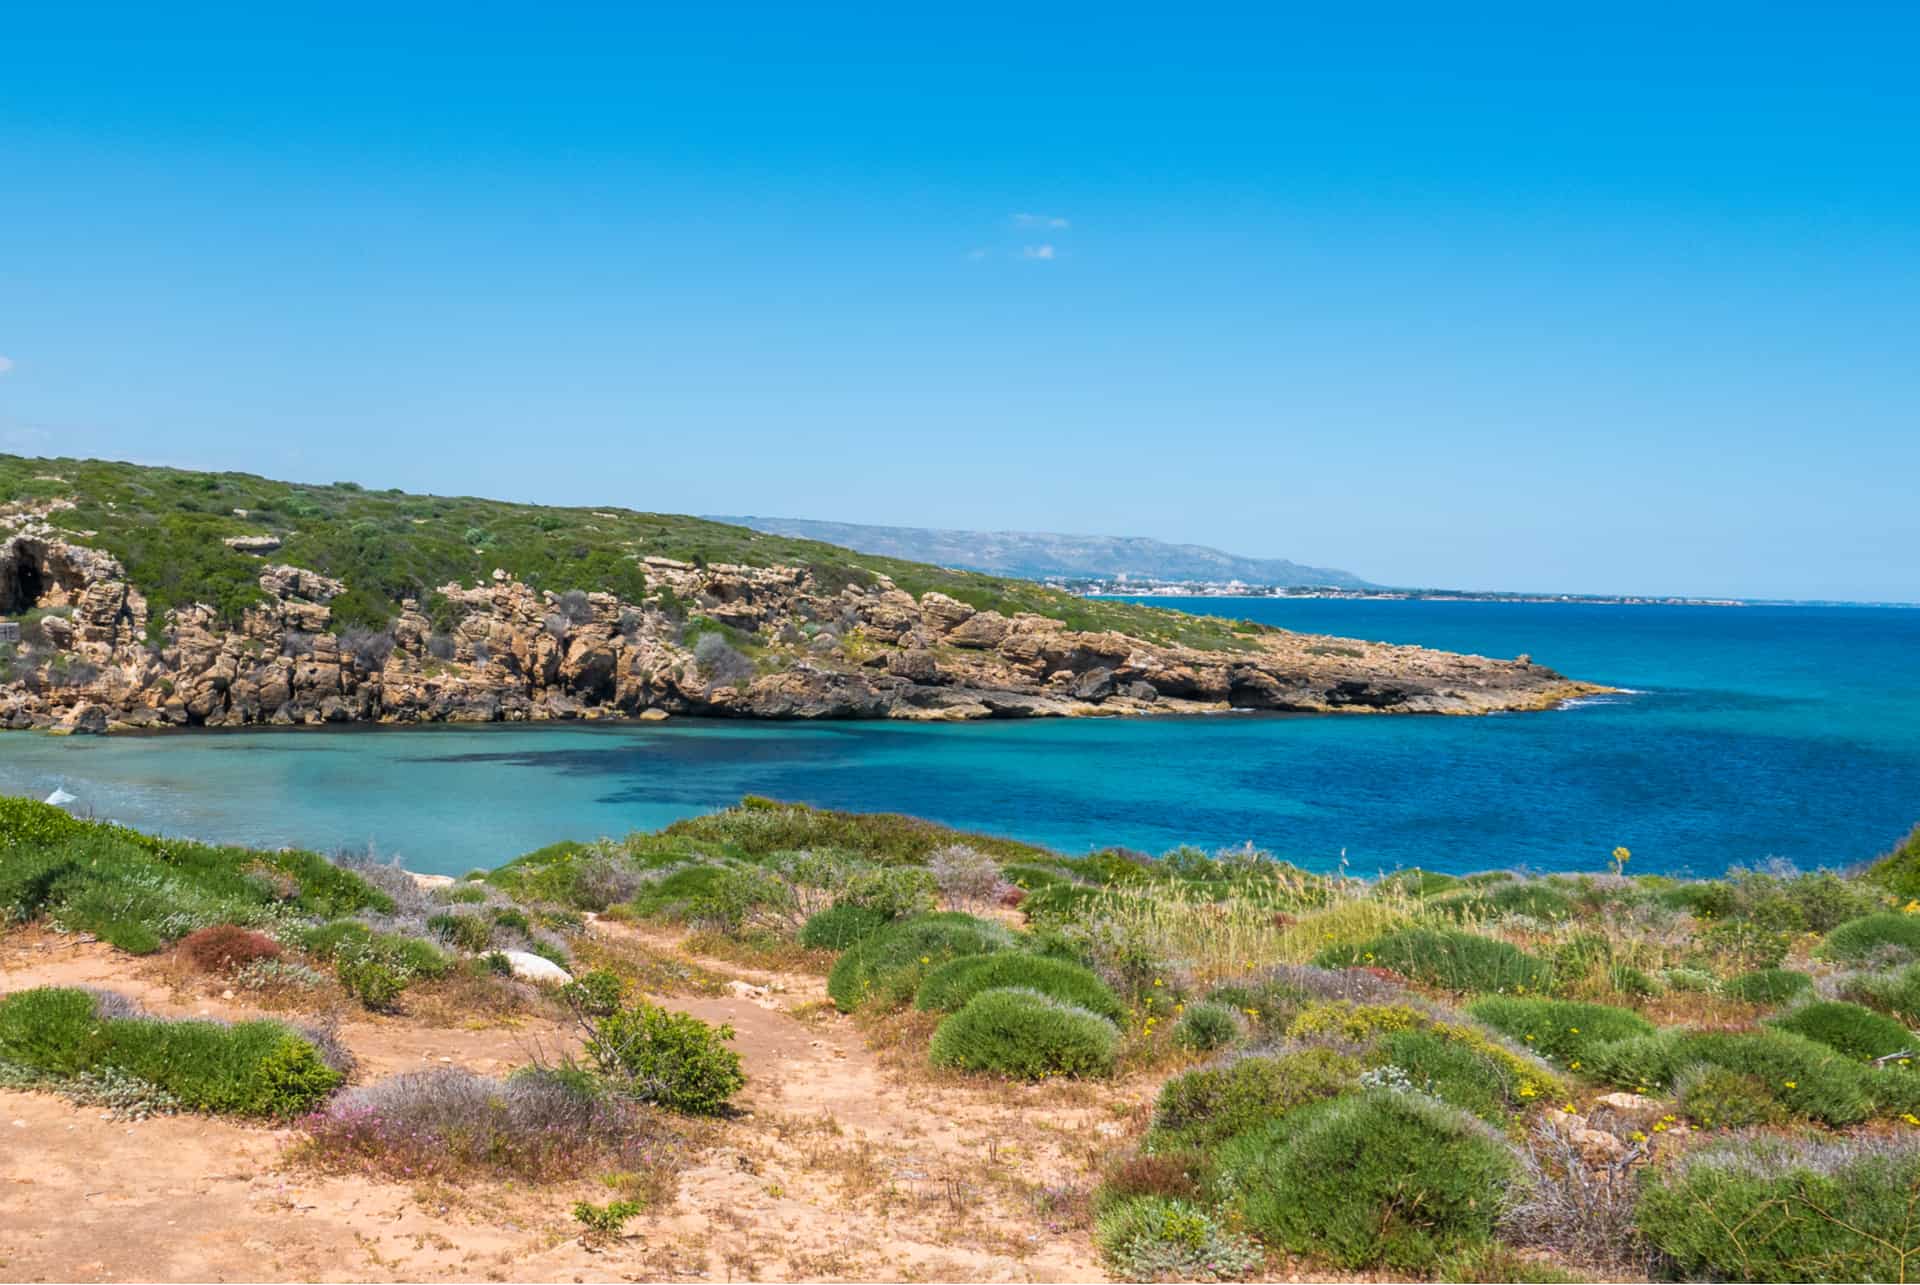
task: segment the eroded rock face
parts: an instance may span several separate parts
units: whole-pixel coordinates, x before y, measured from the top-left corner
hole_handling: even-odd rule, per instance
[[[765,718],[963,719],[1187,712],[1224,708],[1465,713],[1540,708],[1595,689],[1529,663],[1290,634],[1259,635],[1232,652],[1161,646],[1119,634],[1078,632],[1042,616],[981,611],[937,592],[915,597],[887,582],[828,590],[801,567],[692,566],[662,558],[645,559],[654,597],[635,603],[602,593],[555,596],[498,571],[481,586],[444,585],[439,628],[410,600],[385,635],[335,634],[332,604],[349,586],[296,565],[262,565],[262,599],[235,625],[203,605],[173,610],[150,632],[147,604],[112,557],[68,542],[40,524],[0,542],[0,615],[54,607],[0,682],[0,726],[83,732],[136,728],[384,722],[475,722],[652,717],[679,714]],[[709,671],[661,604],[671,600],[730,627],[750,655]]]

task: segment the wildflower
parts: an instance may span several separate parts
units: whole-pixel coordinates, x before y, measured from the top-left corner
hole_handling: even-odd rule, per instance
[[[1920,1127],[1920,1117],[1910,1112],[1902,1114],[1902,1120],[1912,1126]]]
[[[1639,1130],[1634,1130],[1630,1135],[1631,1141],[1643,1143],[1647,1141],[1647,1135],[1643,1132]]]
[[[1163,984],[1162,980],[1157,977],[1154,981],[1154,986],[1157,988],[1161,987]]]
[[[922,955],[920,962],[924,965],[930,964],[930,957]]]
[[[1920,898],[1908,901],[1902,909],[1904,914],[1915,914],[1920,913]]]
[[[1569,1033],[1575,1034],[1579,1034],[1579,1027],[1568,1027]]]
[[[1570,1102],[1563,1105],[1562,1109],[1563,1113],[1570,1115],[1577,1114],[1577,1107]]]
[[[1788,1080],[1783,1082],[1785,1088],[1790,1090],[1797,1089],[1797,1082],[1792,1080]]]
[[[1521,1085],[1518,1091],[1519,1095],[1524,1098],[1529,1098],[1535,1096],[1537,1092],[1536,1088],[1532,1084],[1528,1083]]]
[[[1652,1127],[1655,1133],[1661,1133],[1668,1130],[1669,1126],[1664,1120],[1655,1123]]]
[[[1580,1061],[1576,1059],[1570,1062],[1569,1069],[1576,1070],[1580,1069],[1581,1065]]]

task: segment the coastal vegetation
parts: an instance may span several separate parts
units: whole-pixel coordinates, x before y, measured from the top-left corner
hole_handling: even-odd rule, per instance
[[[331,603],[333,631],[384,631],[400,613],[402,600],[417,599],[443,631],[455,623],[436,591],[444,584],[484,585],[496,567],[539,590],[602,592],[638,603],[652,592],[641,557],[661,557],[697,565],[803,566],[824,586],[870,585],[883,575],[913,595],[936,590],[983,611],[1034,612],[1083,630],[1113,630],[1164,643],[1233,650],[1267,627],[1117,602],[1093,601],[1026,581],[944,568],[687,516],[639,512],[615,507],[553,507],[369,488],[353,482],[292,484],[241,473],[209,473],[100,460],[31,458],[0,454],[0,495],[15,502],[73,501],[47,514],[53,527],[118,558],[158,615],[169,608],[206,602],[229,624],[262,600],[259,559],[225,542],[265,536],[276,542],[275,558],[344,581],[349,588]],[[685,619],[699,615],[699,604],[668,599],[662,608]]]
[[[1601,844],[1591,873],[1403,871],[1372,880],[1304,871],[1254,848],[1069,854],[898,816],[849,814],[756,798],[652,833],[557,844],[458,881],[424,881],[367,857],[255,852],[160,839],[20,800],[0,801],[0,917],[102,942],[288,1013],[239,1021],[163,1018],[99,990],[28,985],[0,999],[0,1082],[108,1105],[130,1119],[185,1110],[300,1122],[290,1159],[323,1172],[518,1183],[554,1192],[604,1248],[625,1224],[665,1209],[708,1148],[762,1127],[763,1097],[732,1026],[688,1007],[745,977],[808,978],[820,997],[782,1017],[800,1032],[841,1028],[881,1056],[879,1089],[938,1115],[987,1094],[1034,1112],[1110,1105],[1118,1126],[1089,1151],[1077,1195],[1031,1193],[1051,1236],[1077,1238],[1118,1277],[1215,1280],[1323,1268],[1449,1279],[1551,1279],[1650,1274],[1689,1279],[1899,1279],[1920,1246],[1920,1171],[1919,906],[1901,893],[1912,840],[1881,861],[1842,871],[1738,870],[1713,881],[1634,876]],[[453,1067],[380,1077],[359,1070],[323,1014],[376,1022],[510,1020],[544,1022],[565,1041],[500,1073]]]

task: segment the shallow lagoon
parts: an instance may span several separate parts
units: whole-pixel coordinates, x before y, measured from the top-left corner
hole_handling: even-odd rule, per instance
[[[1503,865],[1599,870],[1615,844],[1632,847],[1634,871],[1711,873],[1777,856],[1808,866],[1845,864],[1883,850],[1920,816],[1920,611],[1850,608],[1607,607],[1554,604],[1200,600],[1180,604],[1299,628],[1533,658],[1570,674],[1634,689],[1551,713],[1474,718],[1227,715],[1185,719],[1000,722],[975,725],[671,723],[229,732],[99,738],[0,735],[0,790],[42,796],[61,786],[95,814],[170,833],[259,844],[373,848],[423,870],[456,873],[554,841],[662,825],[754,793],[846,808],[899,810],[1078,850],[1113,842],[1157,852],[1185,840],[1210,846],[1250,840],[1315,868],[1388,869],[1408,863],[1453,870]]]

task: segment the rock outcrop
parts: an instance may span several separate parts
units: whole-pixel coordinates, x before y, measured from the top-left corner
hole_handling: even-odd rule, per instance
[[[387,631],[336,630],[332,604],[348,586],[309,569],[262,562],[259,599],[235,625],[201,604],[150,619],[148,604],[116,560],[27,519],[0,546],[0,616],[32,615],[13,656],[0,660],[0,727],[85,732],[157,727],[547,720],[695,715],[786,719],[889,718],[933,720],[1182,713],[1228,709],[1467,713],[1544,708],[1595,689],[1530,663],[1287,633],[1251,634],[1232,651],[1158,645],[1117,633],[1077,632],[1046,616],[980,610],[936,591],[916,597],[881,577],[873,585],[823,586],[806,568],[692,564],[646,558],[649,594],[639,602],[598,593],[552,594],[498,571],[482,586],[443,585],[433,600],[433,619],[411,599]]]

